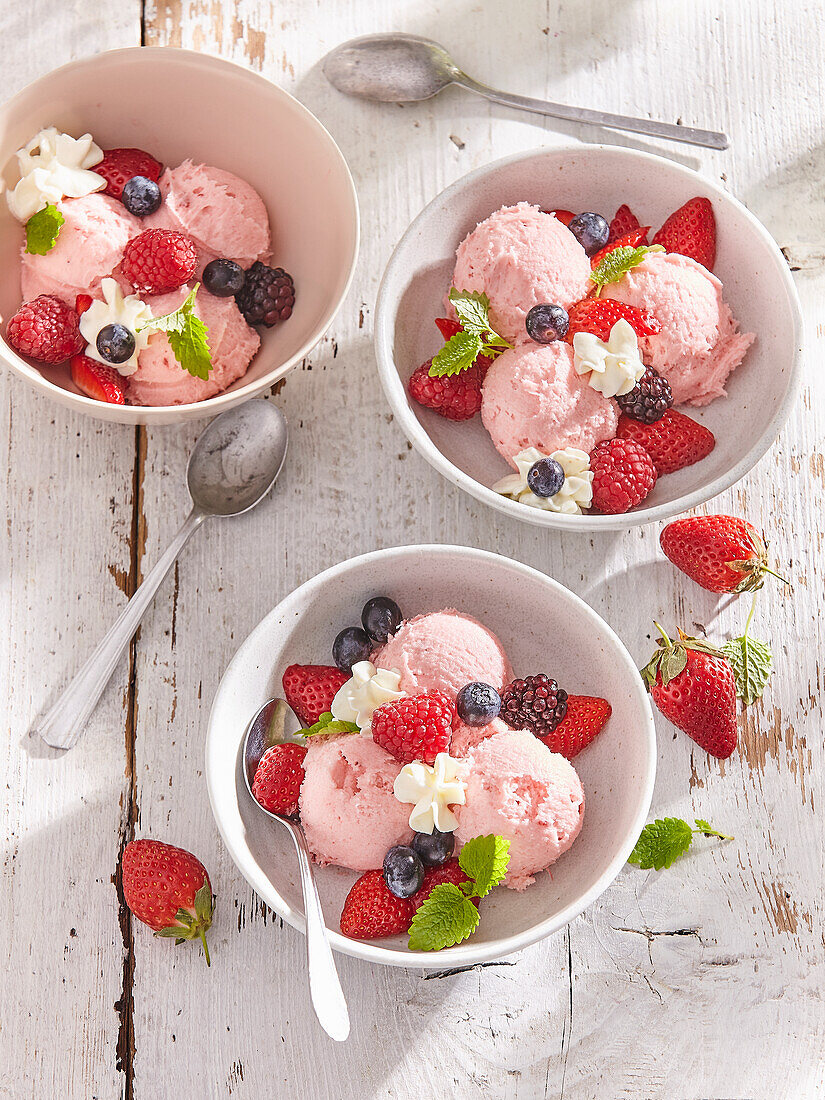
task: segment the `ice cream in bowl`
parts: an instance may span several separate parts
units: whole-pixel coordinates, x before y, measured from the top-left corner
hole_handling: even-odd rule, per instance
[[[120,422],[162,423],[214,414],[265,390],[297,364],[322,336],[341,304],[353,272],[358,246],[358,209],[352,180],[340,151],[319,122],[293,98],[262,77],[229,62],[187,50],[139,48],[108,52],[64,66],[28,86],[0,109],[0,248],[4,274],[0,284],[0,359],[39,390],[82,412]]]
[[[418,215],[398,245],[386,270],[376,306],[375,339],[379,372],[394,415],[412,443],[435,468],[461,488],[516,520],[567,530],[611,530],[665,518],[703,502],[740,479],[774,442],[794,402],[800,375],[801,316],[794,284],[782,254],[763,226],[728,193],[681,165],[648,154],[606,145],[526,152],[477,170],[452,185]]]
[[[655,768],[655,740],[649,704],[633,662],[617,636],[581,599],[539,572],[491,553],[464,547],[424,546],[382,550],[338,564],[290,593],[257,627],[234,656],[214,699],[207,736],[206,775],[211,804],[219,830],[241,874],[288,923],[303,928],[301,884],[289,848],[249,797],[238,756],[246,722],[269,697],[285,697],[304,727],[296,740],[271,745],[261,759],[251,790],[265,808],[300,819],[314,862],[327,925],[334,949],[371,961],[414,967],[469,965],[518,950],[562,927],[610,886],[632,849],[649,807]]]

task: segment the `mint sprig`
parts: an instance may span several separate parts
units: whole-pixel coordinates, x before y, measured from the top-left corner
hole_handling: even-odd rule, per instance
[[[304,736],[311,736],[360,732],[360,728],[356,723],[335,719],[331,712],[323,712],[317,722],[302,731]]]
[[[689,848],[695,835],[714,836],[724,840],[733,840],[732,836],[726,835],[715,829],[704,819],[693,819],[697,828],[692,828],[685,820],[668,817],[647,824],[642,831],[633,850],[628,858],[628,862],[636,864],[643,870],[669,868],[675,860]]]
[[[595,283],[597,288],[595,294],[597,298],[605,285],[620,281],[633,268],[639,264],[652,252],[665,252],[662,245],[644,245],[634,246],[624,245],[610,251],[590,274],[590,279]]]
[[[63,215],[54,204],[49,204],[29,218],[25,225],[26,241],[26,252],[35,255],[45,255],[55,246],[61,226],[65,223],[65,219]]]
[[[462,329],[451,337],[434,357],[428,373],[432,377],[450,377],[470,368],[481,354],[491,359],[512,346],[491,327],[489,319],[490,302],[486,294],[476,291],[460,291],[453,287],[448,295]]]
[[[771,650],[766,643],[749,635],[749,630],[755,607],[756,600],[755,595],[742,637],[732,638],[722,646],[721,650],[731,664],[736,686],[736,693],[746,706],[751,704],[761,697],[773,668],[773,660]]]
[[[462,942],[474,932],[479,922],[479,911],[471,899],[484,897],[504,878],[509,862],[510,841],[501,836],[488,835],[472,838],[462,847],[459,857],[459,865],[469,879],[460,885],[443,883],[434,887],[429,897],[420,905],[413,918],[409,931],[409,948],[418,951],[436,951]]]
[[[208,328],[194,312],[194,303],[200,284],[196,284],[186,299],[176,311],[160,317],[153,318],[141,327],[138,331],[165,332],[173,352],[181,367],[193,376],[204,380],[208,379],[212,367],[210,347],[208,341]]]

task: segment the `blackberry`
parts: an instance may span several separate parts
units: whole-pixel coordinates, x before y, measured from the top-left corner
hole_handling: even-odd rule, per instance
[[[258,260],[246,271],[244,286],[235,296],[238,307],[248,324],[272,327],[286,320],[291,316],[295,299],[295,291],[292,277],[281,268],[270,268]]]
[[[642,377],[632,390],[616,399],[623,412],[632,419],[647,424],[659,421],[673,404],[672,390],[667,379],[661,376],[652,367],[647,367]]]
[[[545,735],[556,729],[566,715],[568,697],[566,691],[560,689],[556,681],[543,674],[512,681],[503,691],[500,718],[513,729],[528,729],[537,736]]]

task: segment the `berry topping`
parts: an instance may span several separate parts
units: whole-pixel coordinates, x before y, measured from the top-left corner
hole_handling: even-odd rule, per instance
[[[657,480],[657,471],[650,456],[643,446],[629,439],[615,438],[596,445],[590,456],[590,468],[593,473],[592,494],[592,506],[606,514],[621,514],[642,502],[652,490]]]
[[[551,751],[559,753],[569,759],[574,757],[592,741],[603,728],[611,714],[611,706],[604,698],[570,695],[567,702],[567,712],[563,720],[553,732],[539,738]]]
[[[409,898],[420,890],[424,880],[424,865],[419,855],[410,847],[398,845],[389,849],[384,859],[383,866],[383,875],[389,891],[397,898]]]
[[[107,186],[104,193],[116,198],[121,198],[125,184],[135,176],[140,176],[156,182],[159,178],[162,170],[162,164],[143,150],[131,148],[119,148],[106,151],[102,161],[93,167],[94,172],[107,180]]]
[[[462,870],[457,859],[448,859],[443,865],[427,867],[425,871],[424,880],[421,890],[411,899],[414,913],[429,897],[435,887],[443,883],[451,883],[458,886],[473,880]],[[478,898],[472,898],[473,904],[478,905]]]
[[[416,832],[411,843],[411,847],[418,855],[425,867],[433,867],[442,865],[452,855],[455,845],[455,837],[453,832],[443,832],[434,827],[432,833]]]
[[[625,320],[631,325],[638,338],[660,332],[660,325],[654,316],[648,311],[609,299],[601,298],[592,298],[582,300],[571,308],[569,316],[569,327],[566,338],[571,345],[574,337],[578,332],[590,332],[602,340],[608,340],[613,326],[620,320]]]
[[[395,634],[402,621],[403,617],[401,610],[397,603],[387,596],[376,596],[367,601],[363,609],[361,618],[363,627],[372,642],[376,645],[383,645],[391,635]]]
[[[462,330],[461,324],[456,320],[452,318],[436,318],[435,323],[444,340],[448,341],[460,331]]]
[[[80,334],[78,313],[57,297],[49,295],[41,295],[35,299],[24,302],[10,319],[7,328],[7,340],[15,350],[36,360],[55,364],[63,362],[83,349],[85,342]]]
[[[488,724],[498,717],[501,707],[501,698],[497,690],[487,683],[477,681],[468,683],[460,689],[456,699],[456,710],[459,718],[466,725],[474,727],[480,727]]]
[[[502,692],[501,718],[510,727],[517,730],[529,730],[537,736],[543,736],[555,730],[566,714],[568,697],[566,692],[560,688],[555,680],[544,674],[513,680]]]
[[[591,212],[583,212],[572,218],[568,225],[568,229],[577,239],[588,256],[592,256],[607,244],[609,233],[609,225],[605,218],[598,214]]]
[[[541,212],[553,215],[566,226],[568,226],[575,216],[573,212],[565,209],[552,209],[550,210],[543,210]]]
[[[238,263],[226,258],[219,258],[209,262],[204,269],[202,278],[204,286],[209,293],[217,297],[229,297],[237,295],[243,288],[245,281],[245,272]]]
[[[75,309],[79,316],[86,312],[92,304],[93,300],[92,296],[87,294],[79,294],[76,296]]]
[[[124,275],[140,293],[157,294],[175,289],[190,280],[196,271],[198,256],[197,249],[192,239],[179,232],[162,229],[149,229],[132,239],[125,247],[121,268]]]
[[[259,760],[252,786],[252,794],[262,807],[272,813],[290,816],[298,813],[298,802],[300,790],[304,777],[303,761],[308,749],[300,745],[289,743],[271,745]]]
[[[568,313],[562,306],[550,303],[541,303],[532,307],[527,314],[525,322],[526,331],[532,340],[543,345],[566,337],[569,325]]]
[[[128,211],[138,217],[145,217],[153,213],[160,207],[162,199],[160,189],[156,181],[141,175],[135,175],[124,184],[121,196],[121,200]]]
[[[122,376],[113,368],[100,363],[83,354],[79,354],[72,357],[70,366],[72,379],[76,386],[88,397],[108,403],[124,405],[125,401]]]
[[[291,316],[295,300],[295,290],[292,277],[281,268],[272,269],[258,260],[246,271],[244,285],[236,296],[237,305],[248,324],[272,327],[286,320]]]
[[[131,358],[134,353],[136,344],[135,335],[123,325],[118,323],[105,325],[99,332],[96,339],[97,352],[108,362],[114,364],[121,364]]]
[[[637,421],[647,424],[654,423],[662,418],[673,403],[672,391],[669,382],[651,367],[647,367],[644,374],[631,391],[623,395],[617,395],[616,400],[625,415]]]
[[[433,377],[428,373],[433,360],[429,360],[416,369],[409,381],[409,393],[415,401],[448,419],[455,421],[471,419],[481,410],[481,387],[482,375],[478,364],[451,376]]]
[[[618,436],[639,443],[649,454],[659,476],[671,473],[691,465],[706,457],[715,448],[715,437],[708,428],[677,411],[670,409],[657,421],[652,424],[644,424],[630,418],[624,414],[620,416],[617,429]]]
[[[647,234],[650,227],[638,227],[624,234],[614,241],[609,241],[607,245],[591,257],[591,268],[595,270],[609,253],[616,249],[625,247],[634,248],[647,243]]]
[[[662,245],[669,252],[675,252],[692,258],[709,270],[712,270],[716,256],[716,226],[712,205],[707,198],[696,197],[687,202],[670,216],[653,238],[653,243]]]
[[[712,592],[721,593],[754,591],[762,587],[766,573],[777,576],[769,566],[766,544],[756,529],[749,522],[737,517],[726,515],[687,516],[666,526],[660,534],[660,544],[665,554],[673,564],[702,587]]]
[[[353,665],[363,661],[368,661],[372,652],[372,644],[369,637],[363,629],[356,627],[348,627],[340,631],[334,640],[332,648],[333,659],[338,668],[349,675]]]
[[[308,726],[317,722],[321,715],[330,711],[332,702],[339,689],[348,680],[348,675],[333,666],[307,665],[294,665],[288,666],[283,676],[284,698],[300,720]]]
[[[529,488],[537,496],[544,498],[551,498],[561,491],[565,481],[565,473],[561,464],[556,460],[550,457],[545,457],[535,461],[528,471],[526,480]]]
[[[381,705],[373,712],[371,725],[373,740],[398,760],[406,764],[420,759],[432,766],[437,754],[448,750],[456,718],[454,707],[448,695],[438,689]]]
[[[382,870],[370,870],[360,877],[353,885],[344,901],[340,921],[341,934],[357,939],[376,939],[405,933],[410,925],[415,909],[411,900],[395,897],[388,889]]]
[[[626,204],[622,204],[618,209],[613,219],[610,223],[609,230],[608,244],[612,244],[619,241],[620,238],[640,227],[640,223],[638,219]],[[647,243],[644,240],[638,243]]]

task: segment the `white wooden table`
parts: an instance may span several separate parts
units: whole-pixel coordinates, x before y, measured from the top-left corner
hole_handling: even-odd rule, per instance
[[[0,1096],[15,1098],[283,1097],[298,1100],[446,1097],[529,1098],[811,1098],[825,1095],[822,646],[825,348],[825,26],[819,4],[796,0],[720,4],[712,0],[398,1],[216,0],[2,1],[3,97],[57,64],[95,51],[143,42],[211,50],[254,67],[295,94],[330,128],[352,166],[363,209],[363,246],[353,290],[329,335],[275,397],[290,419],[294,445],[274,500],[247,518],[202,530],[163,589],[78,748],[61,759],[27,737],[29,723],[86,655],[175,530],[187,506],[181,473],[199,425],[148,431],[73,416],[1,373],[5,513],[0,571],[2,696],[8,716],[0,746],[2,881],[0,896]],[[382,268],[408,220],[447,183],[491,159],[535,145],[604,139],[665,153],[722,180],[764,220],[792,260],[807,316],[808,376],[792,422],[758,469],[712,507],[742,513],[769,531],[776,555],[795,574],[794,596],[774,588],[762,599],[755,630],[774,643],[778,665],[772,686],[743,722],[739,752],[717,763],[662,721],[654,813],[705,817],[737,837],[727,847],[700,841],[695,852],[661,875],[628,867],[598,903],[553,938],[502,962],[459,974],[407,972],[338,959],[355,1026],[347,1045],[335,1045],[319,1031],[306,1001],[302,940],[254,897],[222,848],[209,810],[201,768],[206,720],[214,688],[237,645],[272,605],[316,571],[360,551],[398,543],[441,541],[485,546],[544,569],[581,594],[618,630],[640,662],[649,655],[652,618],[702,624],[719,637],[738,631],[747,607],[718,601],[677,575],[658,553],[656,528],[593,540],[512,526],[449,486],[412,452],[391,418],[377,381],[371,344],[373,302]],[[529,119],[452,91],[425,105],[379,107],[346,100],[325,85],[317,64],[328,48],[356,34],[392,28],[434,35],[477,76],[521,93],[728,130],[733,147],[721,155]],[[120,851],[132,835],[150,835],[194,849],[208,866],[218,898],[211,972],[195,948],[172,948],[129,919],[114,884]]]

